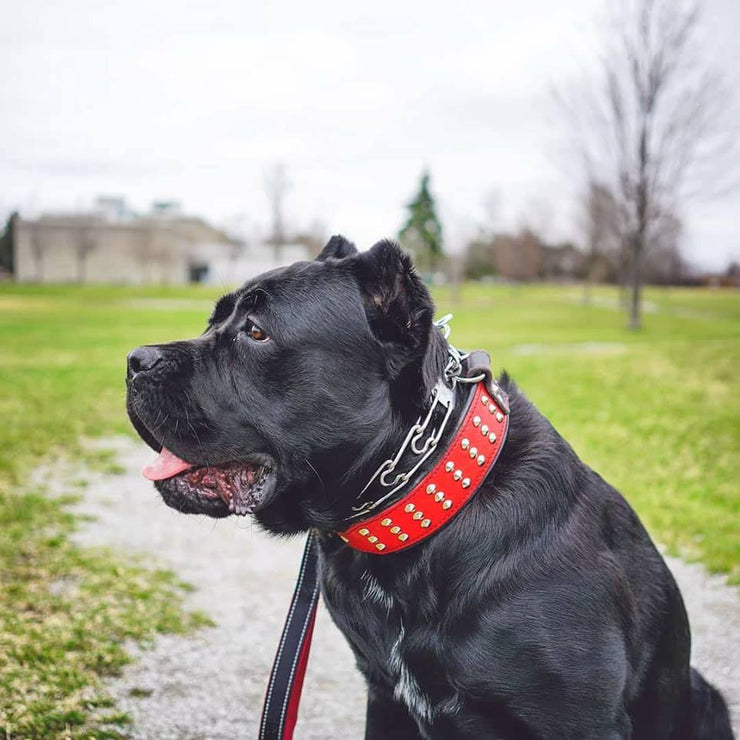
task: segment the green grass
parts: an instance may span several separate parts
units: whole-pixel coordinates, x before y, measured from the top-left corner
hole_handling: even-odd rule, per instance
[[[129,718],[115,711],[108,696],[101,689],[99,677],[116,673],[129,659],[122,644],[125,638],[145,642],[158,632],[181,633],[209,622],[199,614],[183,614],[181,601],[185,588],[167,571],[148,569],[132,563],[124,564],[108,551],[78,548],[67,538],[75,522],[64,506],[69,500],[51,499],[39,491],[4,496],[0,501],[2,579],[0,590],[0,736],[8,738],[59,738],[116,737]]]
[[[71,542],[69,536],[76,523],[66,506],[73,498],[52,498],[26,484],[32,467],[57,455],[78,458],[115,473],[117,464],[103,453],[91,453],[81,445],[81,437],[124,431],[122,367],[124,354],[140,338],[156,338],[144,309],[128,311],[127,301],[148,299],[145,291],[130,295],[124,291],[0,287],[0,469],[0,735],[4,740],[26,738],[93,738],[118,737],[129,718],[115,710],[102,688],[101,677],[116,673],[128,659],[122,643],[127,639],[146,642],[159,632],[182,633],[209,622],[203,615],[185,613],[181,603],[186,587],[169,572],[151,569],[103,550],[82,549]],[[190,314],[173,311],[163,322],[161,338],[168,332],[190,330],[210,304],[205,302]],[[68,490],[78,492],[85,482],[70,479]]]
[[[120,562],[111,553],[83,550],[70,543],[68,535],[75,523],[62,502],[27,487],[31,468],[57,455],[99,463],[80,443],[81,438],[129,431],[124,411],[124,357],[135,345],[192,336],[201,330],[217,291],[197,288],[22,287],[0,286],[0,545],[0,729],[14,738],[106,737],[125,722],[100,689],[100,677],[118,670],[126,659],[120,643],[127,637],[143,641],[159,631],[184,631],[202,621],[181,611],[182,588],[171,575]],[[489,349],[495,368],[506,368],[585,460],[629,498],[656,540],[680,554],[740,582],[738,455],[740,441],[740,292],[649,289],[644,331],[628,333],[614,289],[597,289],[591,306],[582,305],[582,289],[550,286],[514,287],[466,285],[456,306],[447,290],[437,290],[438,314],[454,310],[452,341],[461,347]]]
[[[544,286],[525,288],[468,286],[463,292],[459,306],[451,306],[447,292],[440,293],[440,305],[455,311],[452,339],[461,346],[489,348],[495,369],[505,368],[587,463],[626,495],[655,539],[667,546],[671,553],[703,561],[712,571],[726,573],[735,584],[740,580],[740,292],[648,289],[644,330],[627,332],[615,290],[599,289],[591,306],[582,304],[582,289]]]

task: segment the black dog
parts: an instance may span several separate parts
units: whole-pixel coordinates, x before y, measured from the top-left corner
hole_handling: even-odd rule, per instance
[[[313,529],[319,534],[323,597],[335,621],[351,645],[368,686],[367,739],[457,738],[732,739],[727,710],[720,694],[689,666],[690,640],[687,617],[677,585],[637,517],[621,495],[587,467],[506,376],[499,381],[510,397],[510,433],[497,463],[475,496],[445,528],[406,551],[385,555],[366,554],[351,548],[333,533],[346,529],[362,490],[380,464],[398,450],[411,426],[428,408],[433,387],[443,375],[448,357],[447,342],[433,322],[433,303],[406,256],[391,242],[382,242],[363,254],[341,237],[333,237],[317,260],[268,272],[219,300],[204,334],[192,340],[138,348],[128,358],[128,410],[135,428],[161,456],[146,472],[169,505],[184,512],[222,516],[252,513],[264,528],[281,536]],[[379,497],[373,484],[360,497],[360,503]]]

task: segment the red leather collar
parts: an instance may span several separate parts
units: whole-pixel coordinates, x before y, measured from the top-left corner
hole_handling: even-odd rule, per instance
[[[497,460],[503,446],[508,429],[509,418],[483,382],[476,384],[469,407],[452,440],[431,471],[400,500],[337,535],[354,549],[379,555],[395,553],[413,546],[432,535],[447,524],[475,494]]]

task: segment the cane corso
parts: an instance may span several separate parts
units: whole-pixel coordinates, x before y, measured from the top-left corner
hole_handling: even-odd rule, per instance
[[[266,531],[285,536],[313,530],[318,535],[323,600],[353,650],[368,689],[366,739],[389,740],[480,738],[598,740],[725,739],[733,736],[722,696],[689,666],[690,636],[686,612],[676,583],[638,518],[622,496],[585,464],[505,374],[498,381],[510,398],[509,434],[497,463],[467,505],[441,530],[403,552],[380,555],[356,551],[335,534],[347,528],[359,503],[379,498],[378,484],[366,485],[382,462],[393,457],[416,421],[426,413],[433,389],[443,375],[449,357],[447,341],[433,319],[434,304],[406,254],[387,240],[362,253],[342,237],[333,237],[316,260],[269,271],[218,300],[203,335],[190,340],[137,348],[128,356],[128,413],[138,433],[160,456],[145,471],[168,505],[182,512],[221,516],[251,514]],[[454,393],[466,395],[469,387],[458,384]]]

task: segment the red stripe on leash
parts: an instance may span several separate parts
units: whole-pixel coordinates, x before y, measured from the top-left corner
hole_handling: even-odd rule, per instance
[[[284,731],[281,740],[292,740],[294,730],[296,723],[301,696],[311,645],[316,616],[315,608],[309,625],[307,629],[290,691],[288,706],[286,713]]]

